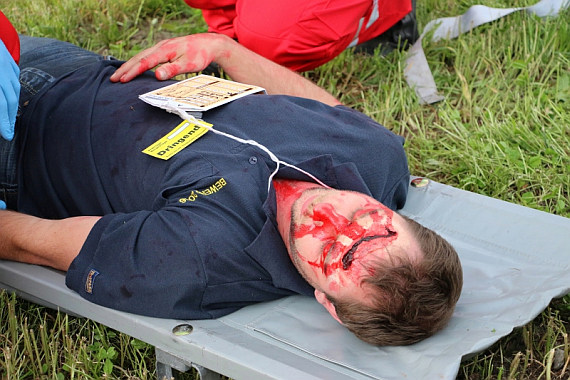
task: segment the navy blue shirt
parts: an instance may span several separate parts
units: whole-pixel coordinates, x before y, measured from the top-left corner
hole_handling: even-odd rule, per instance
[[[311,295],[314,291],[301,277],[292,264],[276,227],[274,190],[267,191],[268,178],[276,166],[261,149],[209,132],[166,162],[140,152],[181,123],[179,117],[140,101],[138,95],[170,83],[156,81],[149,73],[127,84],[113,84],[108,79],[119,63],[105,61],[84,68],[59,79],[35,98],[22,118],[22,147],[19,164],[19,191],[18,210],[45,218],[62,218],[81,215],[102,215],[67,273],[66,284],[92,302],[120,310],[151,316],[186,319],[216,318],[252,303],[270,300],[293,294]],[[394,210],[404,205],[409,177],[402,139],[364,115],[344,106],[331,107],[312,100],[286,96],[251,95],[205,113],[202,117],[217,129],[245,139],[253,139],[269,148],[280,159],[310,172],[331,187],[359,191],[372,196]],[[289,168],[282,168],[276,177],[311,180],[304,175]]]

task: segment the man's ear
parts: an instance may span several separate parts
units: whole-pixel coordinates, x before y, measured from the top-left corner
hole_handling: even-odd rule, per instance
[[[325,308],[333,317],[336,320],[341,324],[343,324],[339,318],[336,312],[335,306],[330,302],[324,293],[316,289],[315,289],[314,293],[316,299],[319,303],[325,307]]]

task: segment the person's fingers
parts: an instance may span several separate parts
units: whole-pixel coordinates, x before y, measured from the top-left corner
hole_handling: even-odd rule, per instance
[[[113,82],[119,82],[124,75],[129,71],[134,64],[133,58],[130,59],[130,60],[124,63],[111,75],[110,80]]]
[[[214,59],[213,53],[195,40],[187,39],[177,41],[176,45],[172,47],[171,53],[174,58],[170,58],[169,63],[164,64],[156,70],[156,75],[157,79],[162,80],[169,79],[179,74],[192,73],[198,72],[204,70]],[[176,52],[177,56],[173,56]]]
[[[169,79],[175,76],[180,74],[191,73],[197,72],[202,70],[211,62],[204,59],[200,59],[194,56],[187,57],[191,53],[186,53],[185,55],[170,61],[170,63],[166,63],[159,67],[156,71],[156,78],[160,80],[164,80]]]
[[[117,69],[115,71],[109,79],[113,82],[118,82],[123,75],[127,72],[136,64],[138,55],[136,55],[124,63]]]
[[[7,103],[7,111],[9,123],[9,129],[8,134],[10,138],[7,140],[11,140],[14,133],[14,126],[16,119],[18,108],[18,103],[20,91],[19,73],[20,73],[19,67],[14,62],[12,66],[13,74],[10,78],[10,83],[8,87],[5,92],[5,96]]]
[[[0,66],[4,68],[2,74],[0,77],[0,135],[7,140],[11,140],[13,138],[15,121],[18,107],[18,101],[20,90],[19,75],[20,71],[19,68],[13,59],[9,54],[1,40],[0,41],[0,48],[2,48],[0,59]]]
[[[136,77],[144,72],[153,68],[161,62],[157,60],[152,61],[147,59],[135,56],[125,63],[120,67],[115,72],[111,77],[111,81],[116,82],[120,81],[124,83],[129,81]]]
[[[13,138],[13,125],[10,121],[8,109],[8,104],[5,93],[3,88],[0,92],[0,135],[5,139],[9,141]]]
[[[171,63],[169,64],[165,64],[158,68],[155,73],[156,78],[160,80],[166,80],[171,78],[179,74],[182,74],[183,72],[180,68],[180,66],[175,63]]]
[[[164,40],[153,47],[142,51],[130,59],[118,68],[113,74],[110,79],[114,82],[127,82],[146,71],[153,68],[160,63],[168,62],[168,58],[161,59],[158,55],[154,54],[158,47],[162,45]]]
[[[176,45],[172,45],[170,46],[164,46],[160,49],[140,59],[140,64],[139,69],[144,68],[152,68],[162,64],[157,70],[156,75],[157,79],[162,80],[169,79],[178,74],[182,73],[179,65],[175,63],[180,58],[176,50]]]

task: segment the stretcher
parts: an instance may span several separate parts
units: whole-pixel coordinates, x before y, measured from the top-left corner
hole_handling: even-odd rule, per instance
[[[64,273],[43,267],[4,261],[0,261],[0,287],[15,292],[25,299],[78,316],[86,317],[153,345],[156,351],[158,379],[170,378],[174,369],[183,372],[195,367],[203,380],[218,379],[220,374],[236,379],[455,379],[461,361],[487,348],[517,327],[526,324],[544,310],[552,299],[570,293],[570,219],[554,215],[469,192],[422,178],[414,178],[411,183],[408,201],[401,213],[437,231],[455,246],[460,256],[464,270],[464,288],[451,321],[444,330],[418,344],[402,347],[374,347],[360,341],[339,324],[311,297],[293,296],[270,302],[249,306],[217,320],[178,320],[150,318],[108,309],[84,300],[64,285]]]

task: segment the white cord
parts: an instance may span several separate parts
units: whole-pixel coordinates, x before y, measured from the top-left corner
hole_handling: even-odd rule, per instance
[[[280,164],[294,169],[306,175],[324,187],[329,188],[331,187],[325,184],[312,174],[304,170],[286,162],[279,160],[277,156],[271,152],[268,148],[254,140],[246,140],[232,135],[218,130],[207,124],[203,121],[194,117],[195,116],[189,114],[185,111],[180,109],[172,104],[167,104],[166,111],[179,115],[182,119],[203,127],[217,134],[221,135],[239,142],[255,146],[267,153],[271,160],[276,163],[276,167],[269,177],[268,182],[268,194],[270,190],[273,178],[280,168]]]

